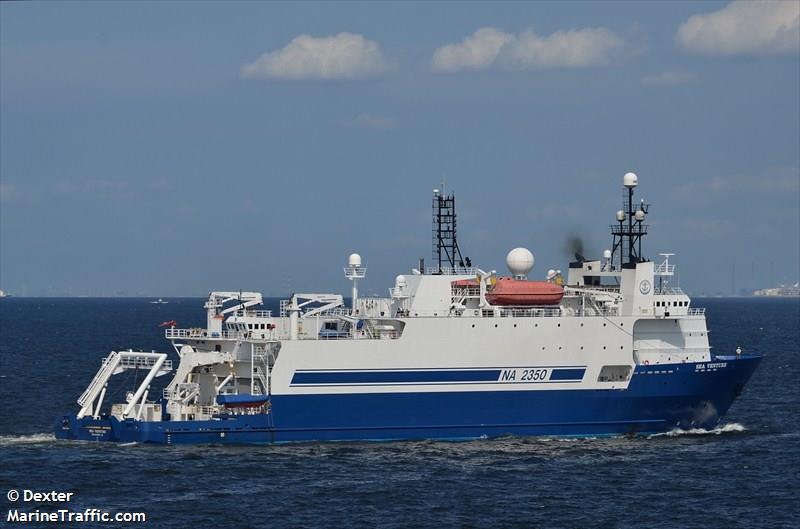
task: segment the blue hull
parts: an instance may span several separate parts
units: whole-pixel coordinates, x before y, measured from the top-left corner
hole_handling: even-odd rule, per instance
[[[710,363],[692,363],[637,367],[627,390],[556,390],[330,394],[314,395],[272,396],[270,414],[222,417],[214,420],[146,422],[130,420],[120,421],[113,417],[77,419],[75,415],[65,415],[56,421],[55,436],[62,439],[173,444],[209,443],[220,444],[259,444],[304,441],[433,439],[469,439],[510,435],[571,437],[646,434],[668,431],[675,428],[714,428],[744,387],[761,360],[760,356],[718,357]]]

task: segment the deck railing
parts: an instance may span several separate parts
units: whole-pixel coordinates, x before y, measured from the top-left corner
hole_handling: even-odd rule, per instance
[[[234,312],[234,315],[238,317],[268,318],[272,318],[272,310],[241,310]]]
[[[252,339],[256,340],[261,339],[266,340],[270,340],[274,338],[275,334],[273,330],[258,330],[236,331],[223,330],[219,332],[210,332],[206,329],[200,328],[181,329],[175,328],[166,328],[165,333],[166,339],[229,339]]]
[[[475,275],[478,273],[478,269],[475,267],[427,267],[425,271],[427,275]]]

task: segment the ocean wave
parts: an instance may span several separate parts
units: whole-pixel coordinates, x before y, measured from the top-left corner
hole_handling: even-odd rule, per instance
[[[663,433],[653,434],[647,438],[666,437],[691,436],[706,435],[719,435],[727,433],[742,432],[747,431],[747,428],[743,425],[739,423],[730,423],[718,426],[710,430],[702,428],[694,428],[686,430],[678,428]]]
[[[21,435],[14,435],[0,436],[0,446],[6,446],[30,444],[48,443],[54,441],[56,437],[51,433],[35,433],[37,434]]]

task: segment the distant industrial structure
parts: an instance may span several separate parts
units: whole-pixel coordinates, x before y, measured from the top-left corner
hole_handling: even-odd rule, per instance
[[[781,285],[777,287],[761,289],[754,291],[753,295],[761,297],[800,297],[800,283],[796,283],[793,285]]]

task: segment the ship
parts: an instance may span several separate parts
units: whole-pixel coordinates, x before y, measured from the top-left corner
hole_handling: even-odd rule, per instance
[[[577,254],[565,277],[551,269],[542,282],[529,279],[534,263],[534,253],[520,246],[506,255],[509,276],[474,266],[458,247],[455,196],[435,188],[432,203],[433,262],[426,268],[424,262],[397,276],[386,296],[358,296],[358,284],[368,273],[360,254],[351,254],[343,271],[353,290],[349,303],[338,293],[293,293],[275,312],[266,309],[260,292],[212,291],[205,302],[206,327],[180,329],[174,320],[161,324],[175,354],[131,350],[110,352],[77,402],[76,410],[56,417],[54,428],[57,439],[168,444],[263,444],[308,441],[325,441],[495,438],[507,435],[581,437],[648,435],[678,429],[715,428],[744,388],[763,356],[753,351],[712,352],[705,314],[675,283],[674,253],[662,253],[659,264],[642,256],[650,205],[633,200],[639,177],[631,172],[623,176],[623,205],[610,226],[612,245],[596,260]],[[126,392],[119,389],[116,376],[133,371],[135,383]],[[123,402],[106,402],[119,393],[125,395]]]

